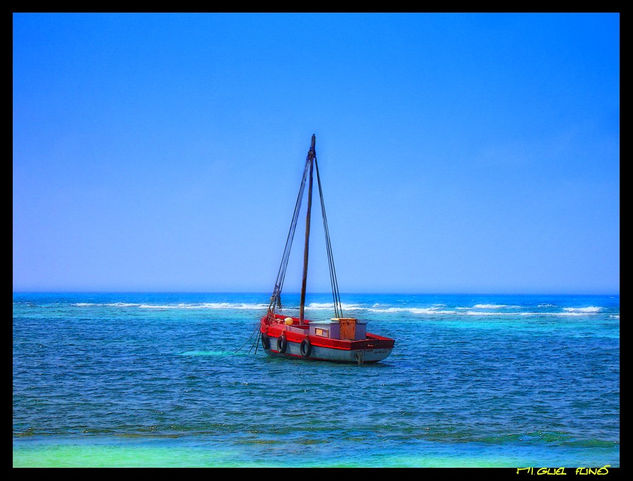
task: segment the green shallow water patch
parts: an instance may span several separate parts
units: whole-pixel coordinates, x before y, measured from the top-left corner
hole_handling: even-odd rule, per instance
[[[149,439],[144,441],[112,439],[50,439],[41,438],[33,440],[14,439],[13,456],[13,467],[20,467],[513,467],[536,466],[619,466],[619,449],[615,447],[582,449],[551,445],[529,446],[513,443],[494,446],[477,443],[458,444],[426,442],[411,443],[402,449],[360,446],[355,443],[346,443],[342,450],[334,449],[327,445],[281,445],[264,440],[256,445],[238,446],[229,442],[225,445],[202,439],[182,440]]]
[[[246,354],[232,351],[216,351],[196,350],[188,351],[180,353],[181,356],[192,356],[196,357],[200,356],[205,357],[215,357],[238,356],[243,356]]]
[[[129,446],[77,444],[54,445],[20,446],[14,446],[13,455],[13,467],[199,467],[232,466],[237,464],[235,460],[236,452],[209,450],[198,448],[179,448],[175,446]]]

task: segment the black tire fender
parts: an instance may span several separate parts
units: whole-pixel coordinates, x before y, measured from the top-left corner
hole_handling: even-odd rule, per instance
[[[287,348],[287,341],[285,335],[282,334],[282,335],[277,338],[277,350],[281,353],[285,353]]]
[[[310,341],[307,337],[301,342],[300,347],[300,351],[302,356],[306,358],[307,358],[311,355],[312,346]]]

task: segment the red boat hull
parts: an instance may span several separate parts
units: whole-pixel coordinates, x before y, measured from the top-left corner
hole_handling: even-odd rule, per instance
[[[260,330],[264,349],[270,356],[280,356],[289,358],[363,364],[377,362],[386,358],[392,351],[395,341],[389,338],[367,333],[365,338],[360,340],[336,339],[309,334],[309,320],[305,320],[302,326],[297,318],[291,318],[278,314],[268,314],[260,319]],[[292,319],[292,324],[286,324],[285,319]]]

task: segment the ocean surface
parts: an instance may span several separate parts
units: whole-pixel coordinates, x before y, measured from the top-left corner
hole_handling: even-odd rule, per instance
[[[13,293],[13,466],[114,467],[465,467],[620,466],[620,296],[448,295],[342,294],[344,316],[368,320],[368,331],[396,339],[392,355],[378,364],[363,366],[270,358],[255,344],[258,321],[265,312],[270,294],[93,294]],[[333,316],[330,294],[308,295],[307,318],[323,319]],[[288,306],[298,305],[298,295],[281,297]]]

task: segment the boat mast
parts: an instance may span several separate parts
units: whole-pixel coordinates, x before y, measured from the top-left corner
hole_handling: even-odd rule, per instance
[[[310,164],[310,169],[308,191],[308,199],[306,218],[305,240],[304,251],[304,257],[302,283],[300,303],[300,324],[304,324],[304,313],[305,303],[306,287],[308,263],[309,249],[310,224],[311,216],[312,195],[313,179],[313,170],[315,155],[315,135],[313,134],[312,136],[310,149],[308,155],[308,160]]]

